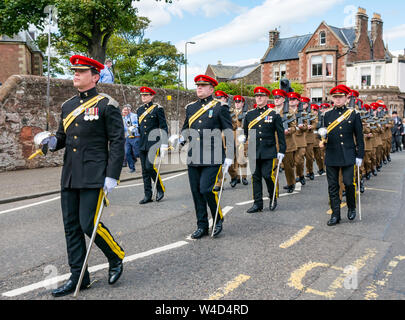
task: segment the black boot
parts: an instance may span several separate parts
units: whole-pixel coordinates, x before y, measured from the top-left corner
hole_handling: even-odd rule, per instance
[[[364,193],[365,190],[364,183],[363,179],[361,179],[360,184],[360,192],[363,193]]]
[[[123,264],[121,259],[116,259],[118,260],[109,262],[108,281],[109,284],[114,284],[120,277],[123,271]]]
[[[325,173],[324,169],[320,169],[322,170],[318,170],[318,174],[321,175]]]
[[[60,297],[65,296],[74,292],[76,288],[77,284],[78,281],[74,281],[70,278],[67,282],[60,287],[52,291],[52,296],[56,297]],[[89,278],[84,278],[79,289],[82,290],[89,288],[90,284],[90,282]]]
[[[144,204],[149,202],[153,202],[152,198],[147,196],[145,196],[144,199],[143,199],[138,203],[140,204]]]
[[[270,211],[274,211],[276,209],[277,205],[277,199],[275,196],[274,202],[272,202],[272,198],[269,199],[271,199],[270,202],[269,209]]]
[[[289,193],[293,193],[295,189],[295,183],[294,185],[288,186],[287,192]]]
[[[158,190],[156,196],[156,201],[158,202],[163,199],[164,195],[164,194],[163,190]]]
[[[252,213],[261,212],[263,209],[263,207],[259,207],[258,205],[254,204],[251,208],[247,210],[247,213]]]
[[[356,216],[356,209],[354,208],[348,208],[347,216],[349,220],[354,220]]]
[[[198,228],[191,236],[192,239],[199,239],[206,235],[208,235],[208,228]]]
[[[222,230],[223,220],[221,220],[217,221],[217,222],[214,229],[213,236],[214,237],[215,237],[220,234]]]
[[[230,183],[230,184],[233,189],[236,185],[238,183],[236,178],[234,179],[232,179]]]
[[[243,185],[248,185],[248,180],[246,178],[242,178],[242,181]]]
[[[299,178],[299,182],[304,186],[306,183],[305,177],[303,176]]]

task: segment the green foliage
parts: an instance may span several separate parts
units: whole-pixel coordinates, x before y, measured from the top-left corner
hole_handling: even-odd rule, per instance
[[[275,89],[279,88],[279,82],[274,82],[270,84],[260,85],[262,84],[254,85],[241,85],[241,83],[221,82],[214,90],[221,90],[225,92],[230,95],[238,95],[254,97],[254,89],[258,86],[262,86],[266,88],[271,91]],[[301,94],[303,91],[303,85],[295,82],[290,83],[293,90]],[[272,98],[272,96],[269,97]]]

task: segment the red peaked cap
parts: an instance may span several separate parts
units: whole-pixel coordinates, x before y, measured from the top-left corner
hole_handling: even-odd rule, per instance
[[[326,103],[322,103],[320,107],[323,108],[329,108],[330,106],[330,104]]]
[[[215,87],[218,85],[218,82],[213,78],[206,75],[197,75],[194,79],[194,81],[196,85],[200,84],[211,85]]]
[[[143,87],[140,88],[140,92],[141,96],[142,94],[146,95],[149,94],[154,95],[157,93],[154,90],[148,87],[143,86]]]
[[[343,85],[341,84],[331,89],[330,94],[331,95],[346,95],[346,96],[350,94],[351,90],[350,88],[345,85]]]
[[[300,101],[304,103],[309,103],[310,102],[310,98],[302,96],[301,97]]]
[[[233,98],[234,101],[240,100],[244,102],[245,102],[245,98],[243,96],[239,95],[235,95]]]
[[[270,104],[266,105],[269,107],[267,108],[274,109],[275,108],[275,104],[268,103]]]
[[[263,87],[256,87],[254,90],[254,95],[265,95],[270,96],[271,94],[271,93],[267,88]]]
[[[287,97],[287,93],[284,90],[280,89],[275,89],[273,90],[272,91],[272,95],[274,96],[278,96]]]
[[[287,96],[288,96],[289,99],[295,99],[293,98],[300,100],[301,97],[299,93],[293,92],[289,92]]]
[[[372,110],[377,110],[380,105],[377,103],[371,103],[370,107],[371,107]]]
[[[311,104],[311,109],[315,110],[319,110],[319,106],[316,104]]]
[[[218,97],[224,97],[228,98],[228,96],[225,92],[221,90],[217,90],[215,93],[215,96]]]
[[[358,96],[359,98],[359,92],[355,90],[350,90],[349,96],[353,96],[357,98]]]
[[[72,64],[71,70],[80,69],[85,70],[92,69],[97,70],[95,71],[100,72],[103,68],[104,70],[104,65],[101,63],[93,59],[84,56],[79,55],[75,55],[71,56],[70,61]]]

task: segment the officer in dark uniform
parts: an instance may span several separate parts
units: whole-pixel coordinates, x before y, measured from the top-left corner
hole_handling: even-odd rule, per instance
[[[345,187],[348,210],[347,216],[349,220],[354,220],[356,216],[356,200],[355,165],[360,167],[364,156],[364,145],[362,124],[360,115],[356,110],[347,108],[348,99],[351,89],[344,85],[338,85],[330,91],[334,105],[334,108],[324,113],[324,123],[328,131],[326,141],[325,161],[330,202],[332,212],[332,216],[326,225],[333,226],[340,222],[340,205],[341,201],[339,195],[339,171],[341,170]]]
[[[160,157],[163,158],[168,149],[168,128],[164,110],[162,106],[154,102],[153,99],[156,93],[154,90],[148,87],[141,87],[140,90],[142,102],[145,103],[137,109],[138,120],[139,124],[140,138],[139,146],[143,180],[144,184],[144,198],[138,203],[144,204],[152,201],[152,179],[154,182],[158,179],[156,187],[156,201],[160,201],[164,196],[165,189],[160,176],[157,171],[156,159],[160,152]]]
[[[120,176],[124,155],[124,148],[125,142],[122,118],[117,102],[107,95],[97,92],[96,85],[100,77],[99,72],[103,68],[102,64],[92,59],[74,54],[70,59],[74,73],[73,86],[78,89],[78,94],[62,104],[62,111],[59,126],[55,136],[51,136],[46,142],[50,151],[55,151],[65,148],[64,159],[61,180],[61,203],[67,248],[68,260],[72,275],[66,283],[52,292],[53,296],[58,297],[66,295],[74,291],[79,278],[86,254],[86,247],[85,234],[91,237],[96,219],[97,209],[103,199],[103,193],[108,193],[115,187]],[[125,254],[104,224],[100,223],[98,227],[95,242],[107,258],[109,263],[109,274],[108,283],[112,284],[117,281],[123,270],[122,261]],[[91,282],[87,269],[81,285],[81,289],[87,288]]]
[[[217,222],[214,228],[213,236],[217,236],[222,230],[223,216],[218,197],[218,192],[213,190],[222,166],[224,176],[232,163],[234,147],[232,124],[232,120],[228,108],[223,107],[223,105],[220,101],[213,99],[212,95],[214,91],[214,87],[218,84],[216,80],[206,75],[197,75],[194,80],[197,87],[196,93],[199,100],[189,104],[186,107],[186,115],[184,124],[182,128],[182,135],[179,142],[184,145],[186,140],[190,141],[187,160],[189,181],[197,218],[197,229],[191,236],[194,240],[207,235],[209,226],[207,210],[207,204],[210,209],[214,222],[217,206],[218,208],[218,215]],[[224,134],[226,145],[226,157],[223,143],[222,134]]]
[[[248,138],[249,149],[248,154],[250,169],[253,172],[252,177],[254,204],[247,212],[252,213],[258,212],[263,210],[263,202],[262,177],[265,180],[270,200],[270,210],[276,210],[278,193],[276,189],[276,197],[273,204],[272,199],[275,183],[276,159],[281,163],[285,154],[286,146],[284,131],[281,116],[273,109],[267,107],[268,98],[271,94],[269,90],[263,87],[256,87],[254,91],[257,107],[247,112],[244,124],[244,128],[245,142]],[[279,149],[277,152],[276,141],[276,134],[278,141]],[[251,150],[255,145],[255,150]]]

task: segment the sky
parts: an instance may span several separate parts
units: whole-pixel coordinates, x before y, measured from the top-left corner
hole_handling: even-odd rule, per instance
[[[219,60],[224,65],[247,65],[260,61],[268,46],[268,37],[269,31],[278,28],[281,38],[313,33],[322,21],[332,26],[341,27],[354,26],[354,17],[359,7],[366,9],[370,24],[373,13],[380,13],[384,24],[384,40],[388,45],[390,52],[396,55],[405,51],[405,1],[397,0],[356,0],[206,0],[172,0],[171,5],[163,1],[147,0],[133,1],[133,5],[138,9],[139,15],[149,17],[151,23],[145,34],[145,38],[169,42],[175,45],[181,53],[185,53],[185,43],[190,41],[196,44],[187,44],[187,87],[192,90],[195,86],[193,80],[196,75],[205,73],[208,64],[217,64]],[[181,78],[184,82],[184,65],[181,70]]]

